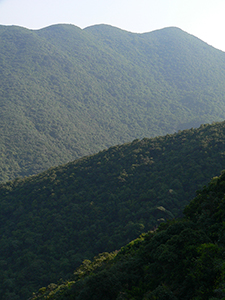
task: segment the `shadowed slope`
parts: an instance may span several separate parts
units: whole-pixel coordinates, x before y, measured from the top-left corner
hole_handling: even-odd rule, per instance
[[[151,139],[135,140],[131,143],[112,147],[97,154],[83,158],[67,164],[50,169],[38,175],[12,181],[0,185],[0,251],[2,270],[0,277],[0,282],[4,283],[0,290],[1,299],[9,299],[9,295],[25,299],[39,287],[44,286],[61,278],[68,278],[76,267],[85,259],[89,259],[100,252],[111,251],[118,249],[142,233],[157,227],[162,221],[180,216],[185,205],[189,203],[196,191],[225,167],[225,122],[212,125],[205,125],[197,129],[187,130],[171,135]]]

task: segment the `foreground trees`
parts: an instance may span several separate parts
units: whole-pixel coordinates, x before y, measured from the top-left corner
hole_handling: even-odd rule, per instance
[[[63,299],[77,299],[88,300],[101,299],[105,300],[128,299],[151,299],[192,300],[209,299],[213,300],[225,299],[225,286],[224,282],[225,276],[225,227],[223,222],[225,213],[225,171],[219,177],[213,179],[208,186],[199,191],[197,197],[184,209],[185,217],[179,220],[173,220],[161,224],[156,231],[144,234],[124,247],[117,253],[96,257],[92,263],[84,261],[74,274],[73,281],[58,285],[50,291],[50,286],[45,290],[40,290],[32,299]]]

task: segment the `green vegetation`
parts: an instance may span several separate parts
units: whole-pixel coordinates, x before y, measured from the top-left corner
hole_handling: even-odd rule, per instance
[[[0,132],[1,136],[0,147],[0,182],[37,173],[49,168],[107,148],[113,145],[129,142],[137,138],[151,137],[175,132],[180,129],[196,127],[203,123],[225,120],[225,54],[177,28],[169,28],[144,34],[134,34],[105,25],[89,27],[83,30],[71,25],[57,25],[35,31],[13,26],[0,26]]]
[[[225,162],[225,122],[209,125],[203,125],[197,129],[184,130],[174,134],[149,139],[135,140],[131,143],[115,146],[91,156],[87,156],[70,163],[50,169],[38,175],[25,178],[18,178],[0,185],[0,255],[1,259],[0,288],[0,299],[5,300],[25,299],[41,287],[57,281],[61,278],[65,280],[71,277],[72,272],[85,260],[90,260],[99,253],[117,250],[143,233],[155,228],[163,221],[180,217],[184,208],[195,195],[195,191],[199,189],[224,168]],[[195,210],[200,214],[199,207]]]
[[[52,300],[92,300],[96,299],[107,300],[119,299],[152,300],[218,300],[225,299],[225,263],[224,259],[225,249],[225,228],[224,224],[225,212],[225,171],[220,176],[213,178],[209,185],[198,191],[197,197],[184,209],[185,217],[179,220],[174,220],[161,224],[155,232],[149,232],[125,246],[117,253],[99,255],[91,262],[86,260],[76,271],[71,280],[57,285],[51,284],[46,288],[42,288],[33,296],[33,300],[47,299]]]

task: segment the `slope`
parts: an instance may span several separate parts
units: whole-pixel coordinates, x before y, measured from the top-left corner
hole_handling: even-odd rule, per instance
[[[99,254],[92,262],[86,260],[76,271],[70,281],[58,285],[52,284],[46,288],[42,288],[32,299],[46,299],[59,300],[63,299],[84,300],[100,299],[104,300],[123,299],[181,300],[208,299],[224,299],[225,293],[224,278],[225,274],[224,267],[225,234],[224,221],[225,201],[224,197],[225,189],[225,173],[223,172],[220,177],[213,178],[207,187],[200,190],[196,198],[192,200],[190,205],[185,208],[185,218],[178,221],[167,222],[161,225],[156,232],[149,232],[125,246],[119,252]]]
[[[0,180],[4,181],[20,176],[25,176],[38,173],[52,166],[67,162],[79,157],[96,152],[115,144],[127,142],[137,138],[150,137],[174,132],[179,129],[194,127],[206,122],[221,121],[225,118],[224,108],[225,76],[225,54],[211,47],[194,37],[176,28],[169,28],[145,34],[134,34],[105,25],[89,27],[83,30],[73,25],[56,25],[35,31],[13,26],[0,26],[0,117],[1,141]]]
[[[225,122],[211,125],[204,125],[197,129],[187,130],[171,135],[149,139],[135,140],[131,143],[112,147],[92,156],[88,156],[70,163],[50,169],[38,175],[12,181],[0,185],[0,252],[2,268],[0,280],[3,284],[0,290],[0,299],[24,299],[39,287],[44,286],[61,278],[68,278],[76,267],[85,259],[89,259],[98,253],[118,249],[142,233],[156,227],[164,220],[180,216],[185,205],[189,203],[196,191],[225,167]]]

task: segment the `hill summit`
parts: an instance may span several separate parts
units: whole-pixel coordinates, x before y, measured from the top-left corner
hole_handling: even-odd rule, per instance
[[[225,53],[215,49],[193,36],[177,28],[171,27],[143,34],[130,33],[107,25],[97,25],[82,29],[72,25],[54,25],[40,30],[30,30],[15,26],[0,26],[0,126],[1,134],[0,181],[36,174],[49,168],[124,142],[129,142],[137,138],[150,137],[172,133],[181,129],[196,127],[203,123],[225,120]]]

